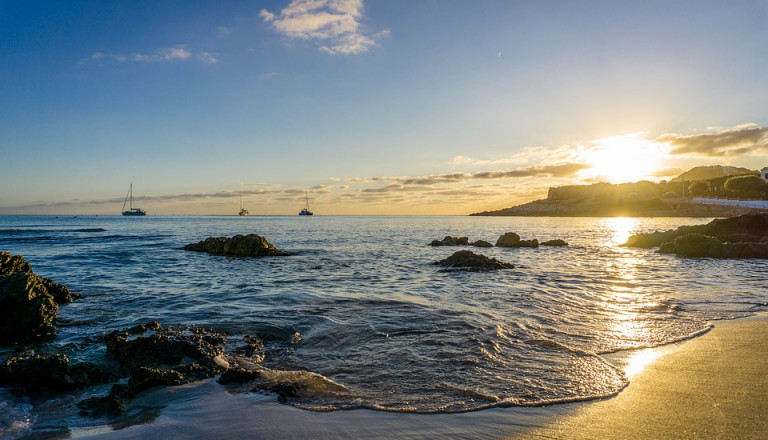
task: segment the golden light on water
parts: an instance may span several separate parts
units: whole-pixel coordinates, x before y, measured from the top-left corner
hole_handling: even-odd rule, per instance
[[[604,227],[610,231],[611,231],[611,237],[609,241],[603,244],[610,246],[616,246],[625,243],[634,230],[638,222],[636,219],[627,217],[616,217],[612,218],[606,218],[601,221]]]

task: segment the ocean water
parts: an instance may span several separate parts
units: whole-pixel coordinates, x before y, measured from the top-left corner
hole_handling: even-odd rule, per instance
[[[73,360],[93,360],[104,354],[104,346],[93,336],[155,320],[166,326],[210,326],[233,335],[266,334],[271,336],[262,353],[263,365],[287,380],[302,382],[312,393],[285,403],[304,410],[329,411],[362,408],[404,413],[457,413],[502,407],[531,406],[593,399],[619,393],[629,382],[623,369],[609,361],[609,354],[681,341],[707,331],[713,320],[738,318],[768,309],[765,261],[755,260],[682,259],[648,250],[618,247],[631,234],[707,222],[712,219],[651,218],[392,217],[277,216],[223,217],[154,216],[135,218],[115,216],[0,216],[0,250],[25,256],[36,273],[68,286],[83,298],[60,308],[56,340],[29,349],[67,354]],[[41,403],[0,388],[0,434],[10,438],[35,431],[41,424],[83,428],[105,422],[76,416],[76,399],[108,391],[97,387]],[[515,265],[515,269],[491,272],[447,272],[432,264],[462,248],[427,246],[430,241],[452,235],[493,242],[505,232],[517,232],[523,239],[565,239],[569,247],[469,249]],[[282,250],[296,254],[290,257],[234,258],[184,251],[181,246],[207,237],[257,233]]]

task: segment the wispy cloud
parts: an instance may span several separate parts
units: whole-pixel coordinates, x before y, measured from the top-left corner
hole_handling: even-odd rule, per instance
[[[347,179],[347,183],[370,183],[384,181],[399,185],[427,185],[461,183],[473,180],[488,180],[531,177],[555,177],[559,178],[574,177],[579,171],[590,168],[591,165],[580,163],[564,163],[555,165],[542,165],[523,167],[512,170],[486,171],[471,173],[465,173],[461,172],[435,175],[412,177],[376,177]]]
[[[367,33],[363,30],[360,22],[362,18],[364,9],[362,0],[292,0],[289,5],[276,14],[262,8],[260,15],[264,22],[269,23],[280,33],[290,38],[294,38],[317,41],[320,45],[319,50],[332,54],[348,55],[366,52],[380,40],[389,36],[389,30],[385,29],[372,34]]]
[[[209,64],[215,63],[218,61],[215,55],[208,52],[200,51],[193,51],[184,46],[177,46],[173,47],[159,48],[149,53],[139,53],[121,54],[115,53],[95,52],[80,63],[110,61],[120,63],[136,63],[151,64],[173,62],[192,61],[192,60]]]
[[[715,157],[730,157],[747,154],[762,153],[768,152],[768,127],[762,127],[756,124],[747,124],[711,133],[689,135],[665,134],[657,138],[655,142],[669,144],[671,148],[669,155],[693,155]]]

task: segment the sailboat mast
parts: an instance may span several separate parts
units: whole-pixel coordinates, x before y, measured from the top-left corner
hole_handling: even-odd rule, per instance
[[[132,204],[132,182],[129,187],[130,200],[129,207],[131,211],[133,211]]]

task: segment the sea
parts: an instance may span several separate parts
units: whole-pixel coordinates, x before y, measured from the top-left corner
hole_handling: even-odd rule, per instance
[[[234,336],[268,335],[259,364],[314,392],[284,402],[269,393],[258,393],[257,401],[320,417],[356,410],[408,414],[450,414],[523,407],[538,407],[603,398],[620,392],[628,384],[627,359],[640,349],[674,343],[706,333],[714,321],[746,317],[768,309],[767,271],[763,260],[685,259],[621,245],[632,234],[710,222],[708,218],[552,218],[441,216],[10,216],[0,216],[0,250],[24,256],[37,274],[68,286],[82,298],[60,307],[54,340],[22,347],[26,352],[66,354],[72,362],[98,360],[106,352],[99,336],[153,320],[166,327],[210,327]],[[0,438],[82,436],[91,431],[154,423],[167,407],[184,407],[185,393],[165,393],[161,406],[134,408],[121,422],[80,416],[75,404],[82,398],[108,393],[108,387],[94,387],[41,401],[12,389],[0,389]],[[292,256],[253,258],[226,257],[182,250],[184,245],[212,237],[257,233]],[[525,239],[565,239],[567,247],[509,248],[434,247],[428,244],[448,235],[492,242],[505,232],[515,232]],[[514,269],[485,272],[451,271],[434,264],[463,248],[515,265]],[[223,393],[214,379],[197,387],[196,399],[217,392],[217,402],[249,398],[249,391]],[[0,347],[4,357],[20,347]]]

